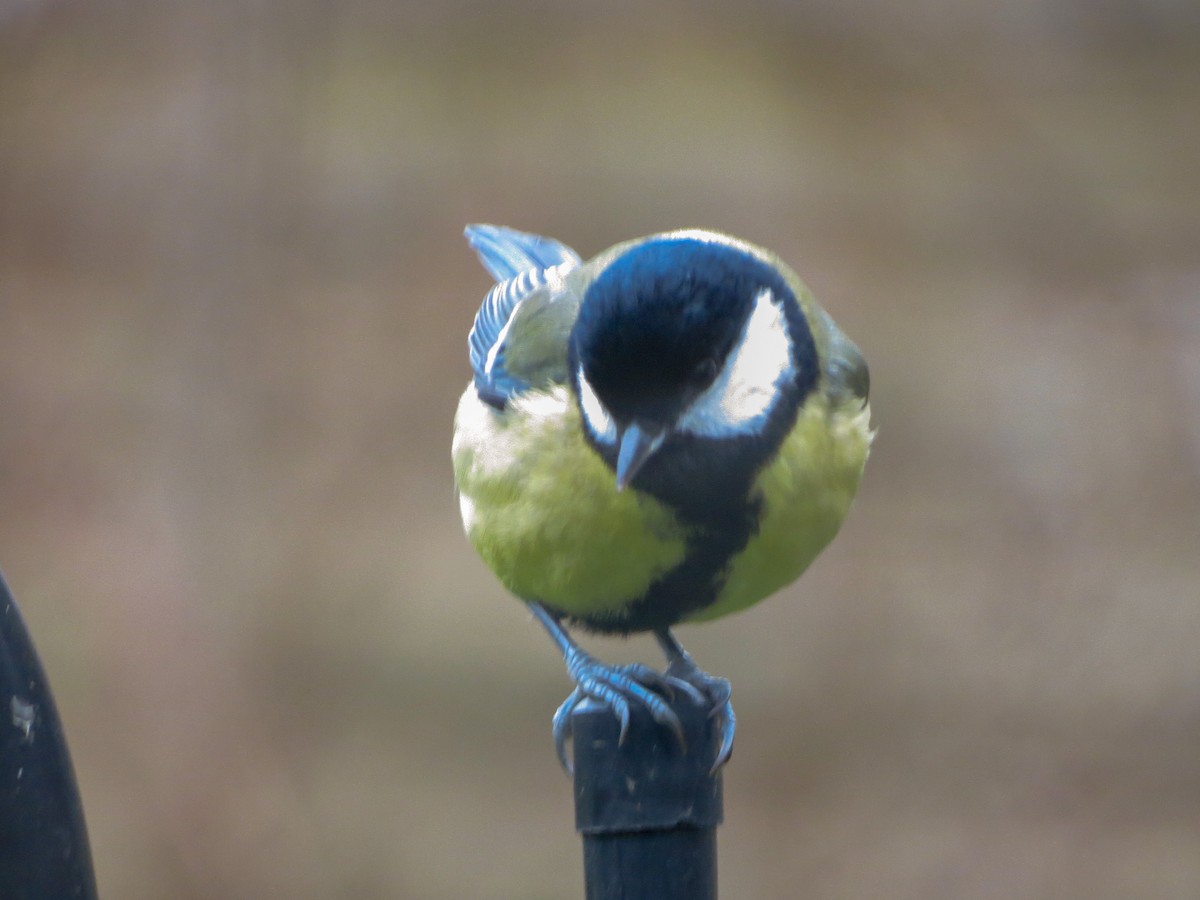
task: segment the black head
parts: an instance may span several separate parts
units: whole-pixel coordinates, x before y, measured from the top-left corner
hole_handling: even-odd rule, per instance
[[[741,335],[758,293],[766,287],[777,296],[792,295],[775,267],[737,246],[686,236],[649,238],[625,252],[601,272],[586,292],[571,338],[572,368],[581,367],[594,392],[619,425],[635,422],[669,426],[696,396],[711,384]]]

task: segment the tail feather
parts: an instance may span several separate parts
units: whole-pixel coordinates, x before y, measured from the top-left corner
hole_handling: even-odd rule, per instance
[[[497,281],[505,281],[531,269],[546,269],[565,263],[576,265],[581,262],[580,257],[570,248],[553,239],[505,227],[486,224],[474,224],[466,227],[465,234],[471,247],[475,250],[483,265]]]

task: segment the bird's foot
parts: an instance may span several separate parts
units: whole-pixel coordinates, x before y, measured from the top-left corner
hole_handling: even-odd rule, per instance
[[[736,719],[731,702],[731,685],[729,680],[708,674],[699,667],[668,632],[665,637],[658,637],[666,652],[669,662],[665,674],[673,684],[685,683],[693,687],[693,695],[698,695],[709,710],[709,716],[714,719],[720,734],[720,745],[711,770],[715,774],[731,757],[736,729]]]
[[[620,724],[618,744],[623,744],[629,728],[631,704],[643,706],[655,721],[672,731],[682,750],[687,750],[682,723],[669,704],[678,692],[684,694],[700,706],[708,703],[707,695],[690,680],[676,677],[669,672],[664,674],[642,664],[619,666],[606,665],[575,646],[564,654],[568,673],[577,686],[555,713],[553,720],[553,733],[556,752],[563,768],[570,774],[573,770],[566,753],[566,743],[571,731],[571,715],[585,699],[592,699],[612,709]]]

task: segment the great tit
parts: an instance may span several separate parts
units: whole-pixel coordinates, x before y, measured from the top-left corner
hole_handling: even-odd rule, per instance
[[[497,283],[487,292],[468,337],[473,377],[457,408],[452,457],[464,528],[471,543],[506,588],[525,602],[558,645],[576,687],[554,716],[555,746],[563,766],[572,710],[587,697],[613,708],[625,737],[631,703],[640,704],[682,740],[681,725],[665,698],[681,691],[719,717],[720,742],[714,772],[731,754],[735,727],[728,682],[703,673],[669,631],[675,623],[707,620],[746,608],[795,580],[836,534],[856,493],[871,442],[868,368],[856,345],[841,332],[792,270],[773,254],[738,238],[707,230],[678,230],[621,243],[586,262],[558,241],[502,227],[472,224],[466,238]],[[663,673],[644,665],[608,666],[583,651],[567,632],[568,625],[611,635],[652,631],[668,660]]]

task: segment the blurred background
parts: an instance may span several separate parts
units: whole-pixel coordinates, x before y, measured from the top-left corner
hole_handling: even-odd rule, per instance
[[[588,256],[624,238],[682,225],[722,228],[775,249],[798,270],[871,361],[878,437],[857,506],[839,538],[798,585],[750,612],[680,633],[702,666],[733,679],[740,729],[720,836],[722,894],[730,898],[1197,898],[1200,885],[1200,8],[1187,0],[746,3],[232,0],[2,0],[0,25],[0,562],[31,626],[61,705],[85,802],[102,895],[113,898],[582,898],[570,786],[553,759],[549,716],[570,687],[555,651],[524,610],[500,589],[461,536],[448,458],[453,409],[468,376],[464,337],[489,280],[460,236],[465,222],[490,221],[555,235]],[[658,657],[637,640],[588,644],[608,660]]]

